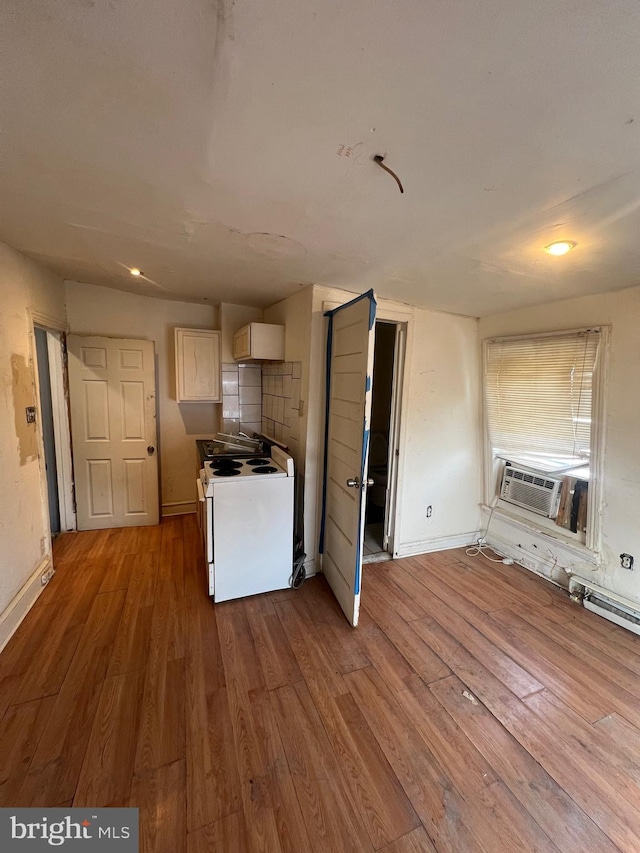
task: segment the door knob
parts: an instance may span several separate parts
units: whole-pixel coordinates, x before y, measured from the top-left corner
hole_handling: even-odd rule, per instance
[[[354,478],[351,478],[346,481],[346,486],[353,488],[362,488],[363,485],[360,480],[358,476]],[[374,480],[371,478],[367,478],[366,482],[366,486],[370,486],[374,485]]]
[[[155,447],[153,446],[148,446],[147,448],[147,452],[149,455],[153,455],[155,451]]]

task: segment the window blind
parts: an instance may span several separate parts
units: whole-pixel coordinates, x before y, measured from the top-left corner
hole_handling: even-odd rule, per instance
[[[502,456],[548,469],[589,462],[591,435],[593,374],[595,368],[600,336],[598,331],[584,331],[550,336],[488,341],[485,352],[485,394],[489,434],[494,456]]]

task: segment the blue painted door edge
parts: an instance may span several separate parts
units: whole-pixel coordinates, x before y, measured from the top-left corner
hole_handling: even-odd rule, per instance
[[[371,330],[375,321],[377,303],[375,297],[375,293],[373,289],[372,289],[358,296],[346,303],[335,308],[325,312],[323,316],[330,318],[334,316],[337,312],[354,304],[364,299],[369,299],[371,303],[370,307],[369,326],[369,330]]]

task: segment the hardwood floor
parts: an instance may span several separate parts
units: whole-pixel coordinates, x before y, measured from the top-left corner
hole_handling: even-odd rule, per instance
[[[523,570],[469,558],[460,550],[365,566],[360,628],[349,628],[321,576],[310,580],[303,587],[213,606],[206,594],[195,516],[165,520],[159,527],[66,534],[55,543],[55,576],[0,657],[0,806],[139,806],[143,853],[382,851],[386,853],[540,851],[571,853],[638,853],[640,845],[640,639],[571,603],[561,592]]]

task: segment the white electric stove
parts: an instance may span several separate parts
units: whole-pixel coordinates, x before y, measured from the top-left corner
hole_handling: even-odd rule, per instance
[[[290,586],[293,567],[294,463],[293,457],[274,445],[269,454],[246,458],[225,457],[205,462],[198,481],[200,511],[199,515],[208,570],[209,593],[217,602],[284,588]]]

